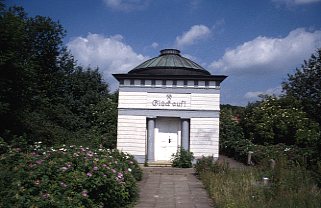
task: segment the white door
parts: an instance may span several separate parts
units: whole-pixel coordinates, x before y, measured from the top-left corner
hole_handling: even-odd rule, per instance
[[[180,124],[180,120],[177,118],[157,118],[156,123],[155,147],[155,157],[156,161],[169,161],[171,158],[172,154],[175,154],[177,150],[179,137]]]

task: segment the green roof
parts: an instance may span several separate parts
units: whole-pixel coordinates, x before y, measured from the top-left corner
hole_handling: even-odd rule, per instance
[[[160,51],[160,55],[157,57],[148,60],[139,65],[132,70],[127,73],[130,74],[140,74],[161,75],[187,75],[185,74],[192,75],[210,75],[210,73],[202,67],[196,63],[180,55],[180,51],[176,49],[165,49]]]

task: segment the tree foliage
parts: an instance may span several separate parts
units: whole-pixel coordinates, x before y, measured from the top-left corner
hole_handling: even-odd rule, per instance
[[[311,170],[318,184],[321,184],[320,172],[321,162],[321,116],[320,104],[321,102],[321,78],[320,61],[321,49],[318,49],[317,53],[311,56],[310,60],[304,62],[300,70],[299,68],[294,75],[289,75],[288,81],[283,83],[283,87],[285,94],[279,97],[266,95],[261,95],[261,100],[254,103],[249,103],[243,110],[242,108],[228,105],[221,106],[220,125],[220,152],[241,161],[246,162],[249,150],[253,153],[252,160],[255,164],[267,163],[269,159],[286,158],[291,163],[297,163]]]
[[[298,69],[296,69],[296,73],[288,76],[288,80],[283,83],[283,88],[288,95],[292,96],[301,101],[305,112],[307,112],[309,116],[315,120],[320,124],[321,124],[321,81],[321,48],[319,48],[316,53],[311,55],[311,57],[308,61],[304,61],[304,64]]]
[[[244,109],[245,108],[228,105],[223,105],[221,106],[220,119],[220,136],[221,148],[224,149],[225,143],[227,141],[236,140],[240,140],[244,139],[244,136],[243,131],[241,127],[238,123],[238,120],[240,115]]]
[[[109,147],[115,146],[116,110],[116,101],[109,92],[108,85],[104,83],[98,69],[85,69],[76,65],[74,58],[67,50],[63,43],[65,31],[61,25],[47,17],[38,16],[29,18],[22,7],[7,8],[3,3],[0,8],[0,136],[7,142],[12,143],[27,137],[27,144],[36,141],[42,141],[49,145],[74,142],[79,143],[88,139],[94,139],[88,144],[97,144],[104,138],[104,143]],[[104,117],[101,113],[106,112],[108,108],[108,116]],[[106,127],[101,123],[107,123]],[[95,115],[98,111],[100,116]]]
[[[314,144],[319,141],[320,135],[319,124],[309,119],[308,115],[303,111],[301,105],[295,98],[289,96],[285,96],[280,98],[272,97],[267,97],[263,100],[255,105],[247,107],[241,121],[245,136],[256,144],[274,144],[283,143],[289,145],[296,145],[304,147]]]

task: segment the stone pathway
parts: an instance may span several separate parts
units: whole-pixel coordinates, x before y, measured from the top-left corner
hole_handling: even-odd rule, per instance
[[[140,194],[140,198],[135,208],[208,208],[212,207],[212,202],[202,184],[194,175],[194,171],[192,168],[188,169],[183,169],[168,167],[143,167],[144,175],[143,180],[139,182]]]

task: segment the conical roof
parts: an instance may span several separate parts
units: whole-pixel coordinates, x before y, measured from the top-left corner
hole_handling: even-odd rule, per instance
[[[132,70],[128,72],[128,74],[147,75],[212,75],[208,71],[196,63],[187,58],[181,56],[179,50],[175,49],[162,49],[159,56],[148,60],[139,65]]]

